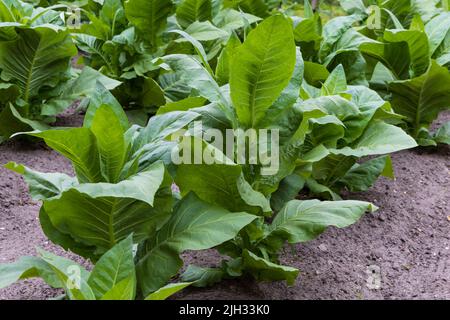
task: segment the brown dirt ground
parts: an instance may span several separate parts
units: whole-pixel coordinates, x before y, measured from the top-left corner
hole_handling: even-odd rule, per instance
[[[208,289],[188,289],[177,295],[177,299],[450,299],[450,146],[442,146],[438,148],[419,149],[397,153],[393,157],[397,179],[393,181],[384,179],[379,180],[373,189],[363,194],[350,194],[347,198],[371,201],[381,208],[376,214],[367,215],[352,227],[341,230],[331,228],[314,241],[286,249],[283,255],[283,263],[299,268],[301,273],[295,285],[289,288],[283,283],[257,283],[248,279],[227,281]],[[26,185],[20,177],[0,167],[0,263],[11,262],[23,255],[33,255],[37,246],[67,256],[74,256],[49,243],[41,231],[37,217],[40,205],[29,198]],[[14,160],[41,171],[72,173],[70,163],[41,144],[28,144],[15,141],[0,146],[0,165]],[[61,292],[52,289],[39,280],[27,280],[0,291],[0,299],[43,299],[56,296]],[[211,250],[198,253],[188,253],[184,255],[186,262],[211,267],[218,262],[219,256]],[[367,284],[369,265],[381,268],[381,289],[369,289]],[[450,112],[446,112],[437,120],[437,125],[450,120]],[[79,116],[75,122],[79,124],[82,120]],[[66,124],[63,118],[59,125]]]

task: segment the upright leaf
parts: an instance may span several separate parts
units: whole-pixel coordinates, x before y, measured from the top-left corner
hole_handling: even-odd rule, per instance
[[[103,177],[105,181],[113,183],[117,182],[125,162],[127,153],[127,148],[124,137],[124,131],[118,119],[111,108],[103,104],[96,112],[91,126],[91,130],[94,134],[96,139],[100,157],[100,164]]]
[[[419,77],[403,81],[394,81],[389,84],[389,89],[392,94],[392,108],[398,113],[406,117],[412,135],[417,138],[422,128],[428,128],[431,123],[435,120],[440,112],[450,107],[450,74],[447,68],[439,66],[434,60],[427,72]]]
[[[266,111],[274,102],[288,83],[294,70],[296,57],[296,52],[293,34],[292,23],[289,19],[280,15],[276,15],[267,19],[249,34],[245,42],[237,51],[232,60],[230,71],[230,79],[231,97],[240,122],[247,127],[255,127],[264,116]]]
[[[212,19],[212,4],[211,0],[183,0],[177,7],[176,14],[177,20],[184,29],[196,21],[206,21]]]
[[[102,256],[95,265],[89,277],[88,282],[94,293],[97,299],[102,297],[113,289],[117,285],[121,282],[130,278],[135,278],[135,269],[133,251],[133,245],[132,234],[124,240],[116,245]]]
[[[19,86],[23,100],[27,103],[36,95],[41,87],[46,86],[54,86],[59,81],[63,73],[67,71],[70,58],[76,54],[76,48],[71,39],[69,33],[56,27],[54,28],[41,26],[33,28],[16,28],[17,37],[12,41],[5,41],[0,43],[0,68],[2,71],[2,79],[16,83]],[[26,111],[24,115],[28,115]]]
[[[157,38],[165,27],[167,23],[167,19],[172,9],[173,4],[171,0],[127,0],[125,3],[125,13],[127,18],[146,39],[148,39],[153,46],[157,46]]]

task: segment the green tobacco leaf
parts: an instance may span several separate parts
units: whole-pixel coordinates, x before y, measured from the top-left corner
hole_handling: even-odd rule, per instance
[[[134,300],[136,292],[136,279],[135,275],[133,275],[124,279],[119,282],[101,297],[101,300]],[[134,269],[134,264],[133,267]]]
[[[391,82],[389,85],[389,89],[392,94],[392,106],[396,113],[405,116],[412,134],[416,139],[422,128],[428,128],[437,117],[440,112],[450,107],[450,74],[447,68],[439,66],[433,61],[430,67],[426,73],[419,77],[408,80]]]
[[[183,159],[182,163],[178,166],[176,178],[175,180],[183,195],[185,195],[192,191],[196,193],[199,198],[214,205],[218,205],[231,211],[237,211],[244,210],[251,213],[266,212],[271,212],[269,201],[260,193],[254,190],[244,179],[241,166],[234,163],[230,160],[217,149],[203,141],[197,138],[187,138],[179,145],[184,154],[193,151],[192,149],[201,148],[202,152],[201,155],[211,155],[211,164],[199,164],[201,159]]]
[[[63,285],[47,263],[40,258],[36,257],[32,257],[24,256],[17,261],[12,263],[6,264],[0,264],[0,288],[4,288],[9,286],[17,281],[23,279],[27,279],[37,277],[41,277],[46,283],[55,288],[63,288]]]
[[[173,4],[171,0],[127,0],[125,3],[125,14],[128,19],[142,34],[147,39],[148,39],[153,46],[157,46],[157,39],[159,35],[164,29],[167,23],[167,19],[172,10]]]
[[[298,128],[299,122],[294,119],[299,117],[293,105],[299,99],[301,87],[303,81],[304,71],[304,63],[300,49],[301,48],[297,48],[296,53],[296,65],[292,76],[286,88],[282,91],[280,95],[271,107],[267,110],[266,114],[259,124],[259,127],[275,129],[280,129],[280,137],[288,136]]]
[[[450,144],[450,122],[448,122],[442,126],[436,133],[434,137],[434,140],[438,143]]]
[[[410,70],[411,58],[409,52],[408,45],[404,42],[391,42],[369,42],[367,43],[363,43],[360,47],[361,52],[366,56],[368,56],[382,62],[383,66],[389,70],[389,72],[393,73],[393,77],[397,79],[408,79],[410,76]]]
[[[233,57],[230,70],[230,81],[231,97],[240,122],[247,127],[255,127],[260,120],[264,117],[267,110],[275,101],[287,85],[294,71],[296,56],[296,52],[293,34],[292,23],[285,17],[277,15],[267,19],[248,35],[246,40]]]
[[[329,77],[329,73],[326,67],[320,64],[307,61],[305,61],[305,66],[304,77],[308,84],[309,84],[316,87],[320,87],[325,80]]]
[[[43,206],[42,205],[39,214],[39,221],[41,225],[42,230],[48,239],[54,243],[57,244],[66,250],[73,252],[87,259],[89,259],[93,262],[97,261],[99,257],[95,253],[95,247],[93,246],[85,245],[77,241],[68,234],[63,233],[56,228],[51,222]]]
[[[429,40],[430,50],[430,54],[433,56],[441,45],[445,40],[450,30],[450,12],[445,12],[435,17],[425,25],[425,31],[427,35]]]
[[[212,19],[212,5],[211,0],[184,0],[177,6],[176,13],[177,20],[184,29],[196,21],[206,21]]]
[[[100,252],[105,252],[132,233],[136,242],[144,240],[166,219],[167,213],[158,206],[158,210],[152,208],[159,187],[166,187],[169,182],[164,180],[164,166],[161,162],[157,162],[141,172],[117,184],[98,183],[94,184],[81,184],[62,193],[60,198],[49,200],[44,203],[44,208],[53,226],[63,233],[68,234],[74,239],[84,244],[97,247]]]
[[[90,128],[96,139],[98,149],[100,158],[100,167],[104,181],[115,183],[118,181],[120,175],[126,159],[127,153],[127,146],[124,137],[124,131],[119,120],[115,115],[114,111],[108,105],[102,105],[96,112]]]
[[[330,188],[333,187],[338,180],[346,175],[349,170],[355,165],[356,161],[356,157],[342,156],[344,155],[329,154],[328,156],[315,163],[313,163],[312,176],[321,186],[314,184],[312,181],[308,180],[308,187],[316,190],[310,190],[314,193],[317,193],[317,189],[324,187]],[[334,198],[333,194],[330,195]],[[326,192],[325,188],[323,192]]]
[[[338,65],[333,71],[327,79],[323,85],[322,88],[321,94],[324,95],[335,95],[346,91],[347,89],[347,82],[346,78],[345,71],[342,65]]]
[[[404,42],[408,44],[409,51],[411,58],[411,65],[412,75],[415,77],[419,76],[426,72],[430,65],[430,52],[429,45],[427,37],[425,33],[420,31],[414,30],[387,30],[384,35],[385,41],[392,42]]]
[[[123,130],[127,130],[129,127],[129,121],[125,112],[120,104],[108,89],[101,83],[97,82],[94,90],[89,98],[90,100],[89,105],[84,118],[83,127],[90,128],[91,126],[97,110],[102,106],[106,105],[114,111],[115,116],[119,121]]]
[[[1,111],[0,116],[0,143],[7,140],[12,137],[13,137],[15,133],[32,131],[33,130],[46,130],[50,128],[49,126],[45,124],[38,121],[34,121],[26,118],[22,116],[12,104],[10,104]]]
[[[325,231],[327,227],[333,226],[339,228],[344,228],[353,224],[359,220],[365,212],[374,212],[378,208],[368,202],[354,201],[328,201],[308,200],[304,201],[294,200],[287,203],[285,207],[277,214],[270,226],[268,235],[264,241],[268,246],[281,247],[285,240],[291,243],[307,242],[315,238]]]
[[[268,10],[269,12],[269,8],[267,4],[267,1],[263,0],[240,0],[236,1],[231,1],[237,3],[238,7],[243,11],[259,17],[265,18],[269,15]]]
[[[299,273],[299,270],[291,267],[279,265],[257,256],[251,252],[247,250],[243,250],[242,256],[244,265],[246,270],[251,273],[251,275],[260,281],[278,281],[285,280],[288,285],[293,285]]]
[[[39,277],[43,279],[47,284],[54,288],[60,288],[64,289],[71,300],[95,300],[93,293],[86,281],[89,274],[85,269],[76,263],[68,259],[54,255],[41,249],[37,249],[41,257],[22,257],[16,262],[9,264],[4,264],[0,265],[0,288],[6,287],[21,279],[26,279]]]
[[[163,90],[154,79],[150,78],[144,78],[143,83],[142,92],[141,92],[137,101],[138,105],[144,107],[151,107],[155,106],[158,107],[164,105],[166,101]]]
[[[185,55],[176,54],[163,57],[164,62],[168,64],[172,70],[180,75],[181,80],[192,88],[196,89],[199,95],[207,99],[211,102],[217,102],[226,105],[228,104],[227,99],[225,98],[218,85],[212,76],[197,60],[192,57]]]
[[[99,161],[99,154],[95,137],[89,129],[85,128],[73,128],[75,129],[59,130],[51,130],[33,133],[28,134],[43,139],[47,145],[67,158],[72,161],[80,183],[91,182],[93,183],[102,181],[102,178]]]
[[[95,94],[97,82],[99,82],[108,90],[112,90],[120,85],[120,82],[109,78],[97,71],[87,66],[85,66],[79,76],[75,79],[65,84],[61,93],[56,97],[49,100],[43,105],[41,114],[51,116],[59,114],[69,107],[72,103],[81,98],[90,98],[90,96]]]
[[[242,28],[248,27],[256,22],[260,21],[262,19],[256,16],[243,12],[232,9],[224,8],[216,15],[215,15],[213,20],[214,24],[223,30],[231,33],[232,32]]]
[[[191,111],[181,112],[176,111],[152,117],[149,122],[148,125],[139,132],[138,136],[133,139],[133,147],[135,152],[140,148],[149,143],[153,142],[157,142],[165,139],[171,135],[184,128],[194,120],[199,117],[199,114]]]
[[[173,277],[181,267],[182,263],[179,254],[187,250],[202,250],[214,247],[235,237],[238,232],[257,217],[241,212],[233,213],[221,208],[210,205],[198,199],[194,194],[190,194],[178,203],[170,219],[141,249],[140,257],[137,267],[138,282],[144,296],[156,291]]]
[[[367,191],[377,180],[380,176],[384,174],[389,176],[393,178],[391,158],[388,156],[382,156],[384,157],[375,158],[365,162],[361,164],[357,164],[343,177],[338,181],[347,187],[349,191],[354,192],[360,192]]]
[[[109,291],[109,296],[111,299],[112,295],[111,290],[121,282],[126,280],[126,282],[120,285],[128,288],[131,282],[130,278],[135,278],[135,269],[133,251],[133,243],[132,234],[124,240],[116,245],[102,256],[95,265],[88,280],[88,283],[92,289],[97,299],[105,296]],[[132,300],[133,296],[129,299]]]
[[[0,68],[2,71],[2,80],[11,81],[16,84],[20,89],[23,100],[28,104],[31,98],[38,94],[39,89],[44,86],[54,86],[60,79],[63,73],[67,71],[70,58],[77,53],[76,48],[72,41],[68,32],[55,28],[41,26],[33,28],[16,28],[17,38],[12,41],[5,41],[0,44]],[[29,111],[25,111],[23,116],[28,116]]]
[[[30,169],[14,162],[10,162],[3,167],[25,176],[24,178],[29,187],[30,196],[35,200],[46,200],[58,196],[61,192],[74,186],[77,184],[77,179],[61,173],[41,173]]]
[[[165,300],[169,297],[182,290],[191,285],[191,284],[192,283],[189,282],[185,283],[179,283],[169,284],[163,287],[152,293],[145,298],[145,300]]]
[[[172,33],[176,33],[182,36],[184,39],[192,44],[194,48],[201,60],[203,65],[208,71],[210,74],[214,74],[208,62],[208,58],[204,48],[202,44],[195,38],[191,35],[186,32],[179,30],[173,30]]]
[[[375,121],[370,125],[358,141],[353,146],[330,150],[332,153],[342,155],[349,156],[362,157],[372,155],[379,155],[391,153],[416,147],[417,143],[400,128],[380,121]],[[389,136],[389,140],[385,138]]]
[[[326,58],[333,53],[335,45],[346,32],[351,29],[352,25],[360,19],[360,17],[356,15],[337,17],[332,19],[324,26],[322,34],[323,40],[321,44],[319,53],[319,57],[321,61],[325,61]]]
[[[211,41],[219,39],[226,39],[229,35],[229,33],[215,26],[209,21],[203,22],[195,22],[189,26],[185,31],[195,39],[199,41]]]
[[[216,68],[215,74],[219,85],[224,85],[228,83],[230,74],[230,69],[232,58],[241,44],[240,40],[237,35],[233,33],[227,43],[226,47],[224,48],[219,56]]]
[[[53,271],[65,290],[70,300],[95,300],[95,296],[87,281],[89,274],[85,269],[73,261],[53,254],[38,248],[38,251],[43,261],[47,263]]]
[[[219,268],[206,268],[200,267],[193,265],[189,265],[186,270],[181,276],[182,281],[188,282],[192,283],[192,286],[197,287],[208,287],[220,282],[224,276],[224,271]]]
[[[277,191],[271,195],[271,205],[275,212],[281,210],[285,203],[296,198],[299,193],[303,188],[305,184],[305,180],[301,177],[294,174],[289,176],[282,180]]]
[[[174,102],[170,102],[160,107],[157,112],[157,115],[159,115],[171,112],[178,111],[187,111],[190,109],[196,108],[204,106],[206,99],[202,97],[188,97],[188,98],[178,101]]]

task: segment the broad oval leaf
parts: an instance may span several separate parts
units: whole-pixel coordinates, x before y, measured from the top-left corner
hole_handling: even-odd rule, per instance
[[[247,127],[255,127],[264,116],[266,111],[275,101],[287,85],[293,73],[296,60],[296,51],[292,23],[289,19],[277,14],[262,22],[255,30],[251,31],[243,45],[237,51],[231,60],[230,75],[230,81],[231,97],[240,122]]]
[[[178,203],[169,221],[149,240],[142,247],[139,254],[139,261],[136,266],[138,282],[144,296],[159,289],[175,275],[182,265],[179,254],[187,250],[202,250],[214,247],[235,237],[240,230],[254,220],[256,216],[241,212],[234,213],[206,203],[198,199],[195,195],[191,193]]]

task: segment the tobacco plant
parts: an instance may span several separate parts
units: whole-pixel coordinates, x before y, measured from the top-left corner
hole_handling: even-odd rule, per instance
[[[109,255],[108,250],[112,250],[126,238],[134,244],[141,244],[145,241],[145,255],[141,249],[136,259],[138,297],[145,297],[166,285],[183,265],[179,255],[186,250],[201,250],[216,246],[233,238],[237,232],[257,217],[244,212],[231,212],[204,202],[192,194],[178,200],[171,190],[172,180],[164,165],[165,151],[170,150],[170,142],[165,143],[165,138],[182,128],[199,115],[192,112],[175,112],[153,118],[147,127],[128,126],[128,121],[121,107],[109,94],[105,94],[104,101],[109,101],[110,105],[94,103],[90,105],[82,128],[33,132],[27,134],[43,139],[49,147],[71,160],[77,177],[73,177],[59,173],[40,173],[11,162],[6,167],[23,175],[30,188],[32,198],[43,202],[39,217],[43,231],[52,242],[93,261],[99,263]],[[82,298],[93,298],[87,286]],[[135,269],[126,267],[128,273]],[[132,286],[122,282],[121,286]],[[101,297],[107,291],[95,296]]]
[[[92,95],[98,81],[111,90],[119,84],[91,69],[86,69],[82,72],[72,69],[70,65],[71,58],[76,55],[77,50],[72,40],[68,29],[64,26],[64,22],[60,17],[60,13],[50,8],[35,8],[31,5],[17,0],[0,0],[0,7],[0,143],[7,139],[16,132],[34,130],[43,130],[48,129],[48,123],[55,121],[54,117],[66,109],[74,102]]]
[[[169,102],[178,100],[181,96],[172,94],[177,80],[164,75],[164,70],[160,69],[157,59],[163,55],[171,53],[188,53],[198,55],[208,69],[214,62],[231,35],[258,21],[258,17],[228,8],[221,9],[221,1],[196,1],[186,0],[175,3],[169,0],[162,1],[144,0],[105,0],[102,6],[97,6],[98,10],[83,10],[87,22],[73,35],[78,47],[86,53],[84,59],[86,63],[109,77],[121,81],[122,85],[112,92],[129,112],[145,119],[145,113],[154,113],[157,108]]]
[[[197,281],[194,285],[205,285],[223,277],[238,276],[248,273],[261,280],[286,280],[292,284],[299,270],[279,264],[278,253],[285,242],[296,243],[313,239],[329,226],[344,227],[356,222],[366,211],[372,211],[376,208],[369,203],[354,201],[321,202],[317,200],[292,200],[305,185],[314,193],[327,193],[337,200],[339,188],[345,186],[354,191],[368,188],[383,171],[390,176],[390,162],[387,156],[359,165],[356,161],[365,156],[382,155],[416,146],[415,141],[399,128],[384,121],[401,119],[375,92],[363,87],[347,87],[343,68],[339,67],[324,84],[320,91],[303,82],[305,65],[299,48],[295,46],[291,19],[275,14],[249,33],[244,43],[230,50],[227,60],[223,61],[229,71],[230,85],[220,87],[206,69],[194,58],[183,55],[169,55],[162,59],[180,79],[188,81],[199,96],[211,101],[210,105],[188,109],[200,114],[204,129],[216,129],[223,132],[227,129],[278,129],[280,138],[279,169],[270,175],[263,174],[264,166],[262,162],[255,164],[238,164],[238,150],[229,158],[223,154],[224,147],[210,136],[206,141],[191,127],[194,137],[184,137],[179,144],[180,153],[186,154],[189,145],[202,145],[202,154],[208,153],[215,160],[213,164],[196,164],[195,160],[177,166],[175,181],[183,195],[193,192],[202,200],[225,208],[231,211],[247,211],[259,217],[242,231],[236,239],[218,247],[220,253],[230,256],[220,270],[191,267],[184,276],[185,281]],[[267,148],[267,156],[271,151],[265,140],[261,141],[258,137],[245,145],[258,144],[258,148]],[[360,183],[358,175],[370,177]],[[392,138],[385,140],[386,134]]]

